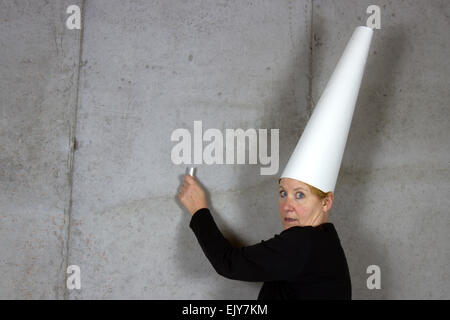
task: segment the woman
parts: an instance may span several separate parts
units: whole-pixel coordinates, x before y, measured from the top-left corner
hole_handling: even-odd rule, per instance
[[[237,248],[233,248],[218,229],[209,211],[203,189],[192,176],[186,175],[179,194],[179,199],[192,216],[190,224],[206,256],[219,274],[227,278],[246,281],[260,281],[264,283],[257,299],[351,299],[351,283],[345,255],[333,224],[328,222],[328,216],[334,200],[334,190],[368,54],[373,32],[372,28],[361,26],[355,29],[347,45],[292,154],[279,180],[279,210],[284,230],[270,239],[251,246]],[[320,190],[330,191],[325,193]]]
[[[208,208],[204,190],[193,176],[187,175],[177,197],[191,215],[190,227],[194,232],[203,251],[217,272],[224,277],[235,280],[264,282],[257,300],[272,299],[351,299],[351,283],[345,255],[333,224],[327,221],[334,197],[332,192],[325,193],[303,182],[289,178],[279,179],[279,210],[284,231],[270,239],[251,246],[234,249],[224,237],[216,225]]]

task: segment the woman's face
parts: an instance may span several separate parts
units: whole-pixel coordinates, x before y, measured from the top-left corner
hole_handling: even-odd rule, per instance
[[[311,192],[309,186],[304,183],[294,179],[286,178],[282,178],[279,185],[279,195],[278,197],[279,209],[283,227],[285,230],[293,226],[315,226],[328,221],[328,212],[331,207],[333,196],[325,198],[323,201],[316,195]]]

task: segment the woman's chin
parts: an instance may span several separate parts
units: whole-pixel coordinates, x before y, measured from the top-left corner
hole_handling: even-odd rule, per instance
[[[284,220],[283,223],[282,223],[285,230],[291,227],[296,226],[300,226],[300,224],[298,220],[290,221]]]

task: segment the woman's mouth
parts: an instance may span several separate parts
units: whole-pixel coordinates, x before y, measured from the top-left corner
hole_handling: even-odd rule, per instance
[[[284,218],[285,222],[290,222],[291,223],[297,221],[297,219],[291,218],[286,218],[288,217]]]

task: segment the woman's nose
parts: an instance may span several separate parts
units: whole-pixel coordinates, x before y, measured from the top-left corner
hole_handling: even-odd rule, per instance
[[[285,211],[289,211],[289,210],[293,209],[293,202],[294,200],[289,197],[286,197],[283,207],[283,208]]]

